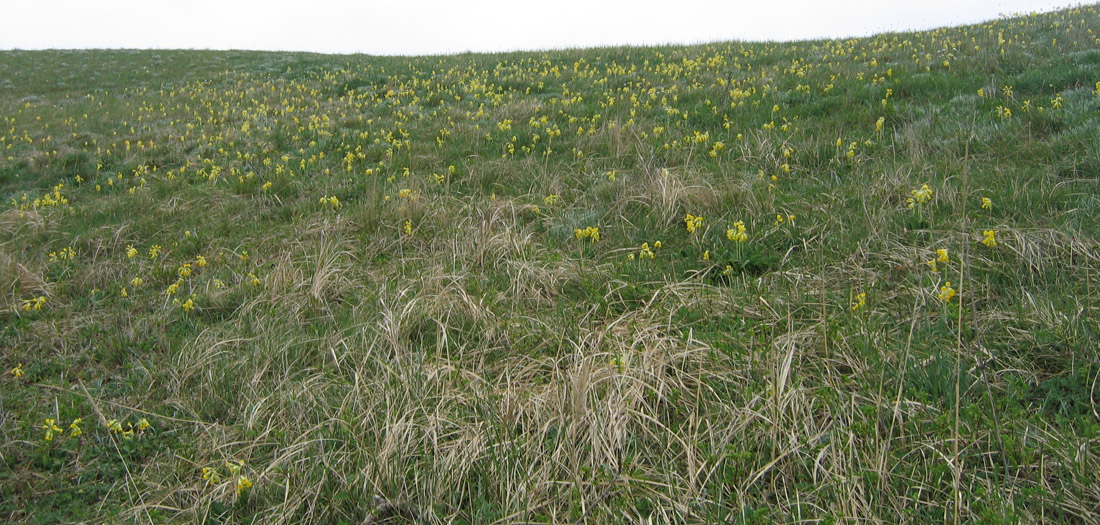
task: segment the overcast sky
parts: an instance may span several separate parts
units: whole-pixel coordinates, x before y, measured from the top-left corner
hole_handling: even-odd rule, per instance
[[[225,0],[0,0],[0,49],[147,48],[246,49],[401,55],[542,49],[631,44],[691,43],[727,40],[786,40],[860,35],[970,23],[997,18],[1001,14],[1054,10],[1077,2],[1016,0],[858,0],[656,1],[552,0],[539,2],[516,0],[455,1]]]

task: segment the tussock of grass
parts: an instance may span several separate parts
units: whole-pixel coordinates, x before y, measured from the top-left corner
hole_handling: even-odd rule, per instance
[[[746,43],[409,58],[191,51],[0,52],[0,335],[0,519],[17,522],[406,523],[794,522],[799,521],[997,522],[1098,521],[1100,456],[1090,447],[1098,432],[1098,223],[1096,113],[1100,106],[1100,11],[1093,5],[969,26],[841,41]]]

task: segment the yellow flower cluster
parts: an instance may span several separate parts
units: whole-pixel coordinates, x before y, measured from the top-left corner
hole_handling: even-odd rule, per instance
[[[583,229],[575,229],[574,232],[577,239],[590,239],[594,243],[600,241],[600,236],[599,227],[590,226]]]
[[[728,240],[742,243],[747,241],[748,237],[746,228],[743,221],[737,221],[733,224],[733,228],[727,230],[726,235]]]
[[[319,203],[323,205],[327,205],[333,208],[338,208],[342,207],[342,204],[336,196],[324,196],[319,199]]]
[[[50,252],[48,255],[51,262],[59,260],[74,260],[76,256],[75,250],[70,246],[56,252]]]
[[[237,460],[235,461],[227,460],[224,465],[229,477],[236,480],[236,493],[239,496],[246,490],[253,486],[252,481],[245,475],[241,473],[245,465],[244,460]],[[208,485],[215,485],[221,483],[222,479],[221,473],[218,467],[201,467],[202,479],[207,481]]]
[[[995,230],[984,230],[983,233],[984,238],[981,242],[988,247],[996,247],[998,244],[996,240],[996,234]]]
[[[53,440],[54,436],[63,432],[61,428],[57,426],[54,418],[47,418],[42,426],[45,431],[44,440],[48,442]]]
[[[913,209],[916,204],[926,204],[932,197],[935,191],[930,188],[928,184],[924,184],[918,189],[910,191],[911,196],[907,200],[908,209]]]
[[[796,215],[790,214],[785,217],[781,214],[777,214],[776,217],[775,225],[778,226],[785,222],[794,222]]]
[[[694,216],[690,214],[686,214],[684,220],[686,229],[689,234],[695,234],[698,229],[702,227],[702,224],[705,219],[701,216]]]
[[[956,296],[957,292],[952,286],[952,282],[948,281],[940,288],[938,296],[940,300],[947,304],[951,299]]]
[[[981,208],[987,210],[992,210],[993,206],[992,200],[990,198],[986,197],[982,197],[982,201]]]
[[[926,263],[931,269],[934,272],[938,272],[939,268],[938,264],[948,264],[950,260],[947,249],[936,249],[937,257],[933,259],[928,260]]]
[[[123,439],[130,440],[145,433],[151,426],[147,419],[143,417],[138,420],[135,424],[126,422],[125,427],[120,420],[116,419],[108,420],[104,425],[114,434],[120,435]]]
[[[851,306],[851,310],[854,312],[859,310],[866,306],[866,293],[860,293],[855,296],[854,301]]]
[[[27,311],[33,310],[38,311],[42,310],[47,300],[45,296],[39,296],[32,299],[24,299],[22,303],[22,310]]]

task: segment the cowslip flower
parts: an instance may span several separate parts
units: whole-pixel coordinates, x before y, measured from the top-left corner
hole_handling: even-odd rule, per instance
[[[139,253],[137,249],[132,246],[134,245],[128,245],[126,250],[126,254],[128,258],[132,258],[137,255]]]
[[[79,425],[82,423],[83,419],[81,418],[76,418],[71,422],[69,426],[70,432],[70,437],[78,437],[83,434],[83,432]]]
[[[748,239],[746,227],[744,225],[743,221],[738,221],[733,224],[734,228],[728,229],[726,235],[728,240],[744,243]]]
[[[56,423],[55,419],[51,418],[47,418],[42,426],[45,431],[44,440],[48,442],[48,441],[52,441],[54,436],[63,432],[63,430],[54,423]]]
[[[982,197],[982,201],[981,208],[987,210],[992,210],[993,204],[991,199],[987,197]]]
[[[686,229],[689,234],[695,234],[697,229],[701,228],[702,224],[705,219],[701,216],[694,216],[690,214],[686,214],[684,220]]]
[[[945,264],[950,262],[948,254],[948,250],[942,248],[936,250],[938,255],[936,261],[940,263],[945,263]]]
[[[10,374],[15,377],[19,378],[24,376],[24,372],[22,369],[24,363],[20,363],[10,370]]]
[[[248,477],[242,475],[238,477],[237,486],[237,494],[239,495],[245,490],[251,488],[253,484]]]
[[[984,230],[983,233],[984,237],[981,242],[988,247],[996,247],[998,243],[997,242],[995,237],[996,233],[995,230]]]
[[[931,189],[928,184],[924,184],[918,189],[910,191],[911,197],[907,199],[908,208],[913,209],[916,204],[923,204],[928,202],[934,194],[934,190]]]
[[[583,229],[575,229],[574,232],[577,239],[590,239],[594,243],[600,241],[600,236],[599,227],[590,226]]]
[[[958,293],[952,286],[951,282],[947,281],[940,289],[938,296],[941,301],[947,303]]]
[[[851,310],[854,312],[862,308],[866,305],[866,293],[860,293],[855,296],[855,299],[851,306]]]
[[[225,464],[226,467],[233,476],[238,475],[240,471],[245,464],[244,460],[239,460],[233,461],[227,460]]]
[[[202,476],[205,481],[206,479],[208,483],[212,485],[217,484],[221,481],[221,477],[219,473],[216,468],[204,467],[202,469]]]

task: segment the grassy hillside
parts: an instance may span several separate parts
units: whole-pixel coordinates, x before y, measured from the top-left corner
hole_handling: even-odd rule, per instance
[[[0,51],[0,522],[364,523],[381,521],[434,523],[789,522],[1087,522],[1100,520],[1100,280],[1100,7],[1094,5],[964,27],[837,41],[747,43],[410,58],[198,51]]]

